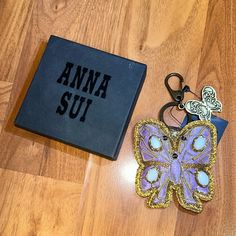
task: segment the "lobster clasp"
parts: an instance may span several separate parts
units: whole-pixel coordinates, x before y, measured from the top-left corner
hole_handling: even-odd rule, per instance
[[[178,73],[171,73],[167,75],[165,79],[165,85],[169,92],[171,96],[175,101],[180,103],[184,98],[184,93],[183,84],[184,80],[182,76]],[[169,83],[169,79],[172,77],[176,77],[178,78],[180,83],[180,88],[182,89],[178,90],[174,90],[170,87]]]

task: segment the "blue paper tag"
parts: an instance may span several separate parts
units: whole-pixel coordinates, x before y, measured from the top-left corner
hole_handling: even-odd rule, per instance
[[[218,144],[220,140],[223,135],[224,131],[226,128],[228,124],[228,121],[225,120],[216,116],[214,116],[212,115],[211,119],[211,123],[214,124],[217,130],[217,144]],[[187,124],[188,120],[188,119],[187,115],[186,115],[181,125],[182,128]],[[193,122],[195,120],[199,120],[197,116],[193,115],[192,114],[192,118]]]

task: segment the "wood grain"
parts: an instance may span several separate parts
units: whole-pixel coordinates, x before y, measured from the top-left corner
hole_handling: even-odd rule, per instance
[[[235,161],[236,101],[236,66],[236,3],[232,0],[178,0],[174,1],[134,0],[98,0],[94,1],[56,0],[49,1],[21,0],[2,0],[0,4],[0,131],[0,235],[118,235],[187,235],[236,235],[236,166]],[[113,53],[146,63],[148,67],[147,77],[134,112],[117,161],[112,162],[69,146],[14,127],[13,122],[42,55],[48,38],[53,34]],[[219,115],[230,122],[228,127],[218,147],[218,159],[215,167],[217,188],[214,199],[204,205],[204,211],[198,215],[188,214],[174,201],[167,210],[150,210],[145,207],[143,199],[137,196],[134,189],[134,178],[137,167],[132,150],[133,126],[141,119],[152,117],[157,118],[160,107],[170,100],[163,82],[165,75],[173,71],[181,73],[192,90],[199,93],[203,85],[209,84],[215,87],[223,104],[223,113]],[[178,112],[177,116],[180,120],[184,114]],[[173,120],[168,119],[169,123],[175,124]],[[192,97],[189,93],[188,98]]]
[[[1,134],[2,126],[3,122],[4,122],[7,109],[9,100],[10,98],[12,86],[12,83],[3,81],[0,81],[0,132]]]
[[[1,31],[0,43],[1,47],[0,48],[0,68],[1,80],[7,81],[9,82],[13,82],[16,73],[23,47],[25,38],[32,12],[32,1],[26,0],[21,0],[17,1],[17,3],[13,0],[4,0],[0,2],[0,33]]]
[[[0,221],[1,235],[76,235],[77,229],[77,224],[78,212],[77,208],[79,204],[81,191],[82,187],[81,184],[55,180],[43,177],[39,177],[13,171],[0,169],[0,174],[1,180],[0,185],[1,191],[0,206],[1,210],[0,215]]]
[[[182,222],[193,226],[184,228],[185,235],[194,234],[194,230],[196,235],[236,235],[236,200],[235,196],[236,186],[236,175],[234,171],[236,167],[235,158],[236,144],[235,130],[236,121],[234,117],[236,113],[236,106],[234,102],[236,98],[235,87],[236,72],[235,68],[236,58],[236,33],[235,29],[236,21],[236,2],[220,0],[222,1],[210,1],[209,6],[202,48],[201,58],[196,90],[199,92],[204,85],[210,84],[217,89],[219,98],[224,105],[223,109],[223,113],[218,115],[226,119],[230,122],[217,150],[218,152],[216,166],[216,189],[214,199],[211,203],[206,205],[205,209],[199,220],[195,220],[195,217],[185,215],[181,212],[178,213],[178,220],[176,226],[176,233],[183,229]],[[200,227],[206,223],[207,227]]]

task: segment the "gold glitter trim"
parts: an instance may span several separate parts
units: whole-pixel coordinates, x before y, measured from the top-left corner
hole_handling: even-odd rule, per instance
[[[169,206],[173,196],[173,191],[175,191],[177,196],[178,201],[183,208],[190,210],[196,213],[200,213],[202,210],[202,204],[201,200],[207,201],[211,200],[214,194],[214,179],[212,171],[212,168],[215,162],[216,158],[217,134],[216,129],[214,125],[208,121],[194,121],[188,124],[180,131],[176,137],[172,137],[171,133],[169,129],[163,122],[153,119],[149,119],[145,120],[142,120],[136,124],[134,132],[134,154],[137,161],[139,165],[136,176],[135,181],[136,191],[139,196],[147,198],[146,203],[148,207],[153,208],[165,208]],[[202,126],[208,127],[210,131],[211,135],[211,142],[212,146],[210,155],[209,160],[209,164],[204,165],[194,164],[184,165],[183,167],[194,168],[205,171],[209,177],[209,190],[208,194],[204,194],[195,190],[193,193],[193,199],[197,202],[194,204],[190,204],[185,201],[183,186],[181,185],[176,185],[168,179],[168,184],[167,188],[165,201],[161,203],[157,204],[153,203],[159,192],[157,188],[151,188],[146,191],[142,191],[141,185],[142,173],[146,167],[150,165],[150,164],[168,167],[166,165],[160,165],[160,163],[152,162],[144,162],[141,155],[140,151],[139,144],[141,137],[139,133],[139,129],[146,124],[155,125],[162,130],[169,139],[171,144],[172,148],[170,146],[170,154],[172,154],[174,150],[178,150],[180,145],[181,136],[182,136],[191,129],[195,127]]]

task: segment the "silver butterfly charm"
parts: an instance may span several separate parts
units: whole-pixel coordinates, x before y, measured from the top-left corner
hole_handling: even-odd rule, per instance
[[[213,87],[209,86],[205,86],[202,90],[202,101],[192,100],[187,101],[184,105],[185,108],[188,113],[198,116],[200,120],[204,120],[211,121],[211,113],[214,112],[221,112],[222,110],[222,106],[221,102],[217,100],[216,96],[216,92]]]

